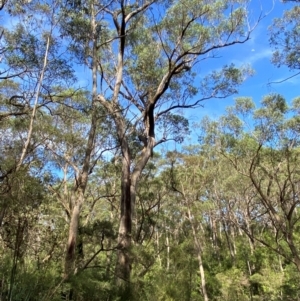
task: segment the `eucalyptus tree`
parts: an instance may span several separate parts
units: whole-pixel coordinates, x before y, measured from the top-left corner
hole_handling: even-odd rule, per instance
[[[62,79],[67,80],[72,79],[71,68],[63,58],[58,56],[57,45],[53,33],[56,25],[55,14],[57,7],[54,3],[52,8],[34,3],[25,7],[20,11],[10,2],[3,9],[9,8],[12,18],[15,22],[13,27],[2,25],[1,48],[1,67],[4,73],[1,79],[1,94],[0,101],[1,107],[0,120],[2,157],[1,162],[1,185],[5,191],[13,186],[13,175],[23,169],[29,172],[36,157],[37,148],[41,142],[36,134],[35,120],[41,109],[47,102],[42,95],[50,93],[53,86],[58,84]],[[8,202],[1,207],[1,218],[3,220]],[[44,28],[39,27],[41,22],[39,17],[43,17]],[[39,15],[36,19],[35,14]]]
[[[196,66],[206,59],[217,56],[218,49],[246,42],[255,26],[250,27],[247,16],[247,1],[173,1],[154,1],[106,1],[99,3],[95,1],[82,1],[76,7],[78,14],[69,15],[64,27],[65,33],[72,36],[75,42],[73,48],[82,62],[90,66],[92,60],[96,69],[99,73],[100,85],[97,91],[97,102],[101,104],[114,121],[122,157],[121,194],[121,210],[118,245],[118,262],[116,270],[119,279],[129,280],[131,262],[129,253],[132,229],[132,216],[135,211],[136,190],[141,173],[153,153],[153,148],[168,140],[182,141],[188,130],[188,122],[180,113],[182,109],[199,107],[202,100],[212,98],[222,98],[236,93],[236,88],[243,80],[248,70],[244,69],[240,70],[231,65],[210,74],[201,74],[200,84],[194,85],[197,74]],[[134,135],[136,142],[140,141],[140,149],[134,153],[130,141]],[[90,24],[94,24],[94,36],[91,30]]]
[[[201,207],[205,207],[209,208],[211,204],[209,201],[203,201],[205,198],[205,193],[211,179],[210,175],[206,173],[206,168],[204,167],[206,164],[204,157],[197,156],[189,155],[185,156],[181,159],[182,163],[174,171],[174,163],[172,163],[171,172],[171,181],[170,179],[171,188],[177,195],[178,200],[175,201],[181,203],[181,214],[186,217],[187,221],[189,222],[192,234],[194,246],[194,251],[197,256],[200,279],[199,290],[202,294],[203,300],[208,301],[209,299],[203,262],[204,245],[203,241],[203,233],[200,239],[201,228],[203,229],[201,224],[203,216],[207,214]]]
[[[44,197],[46,185],[50,181],[45,174],[49,171],[43,151],[43,142],[41,130],[44,126],[44,115],[51,105],[51,98],[56,92],[54,87],[60,85],[67,85],[74,80],[72,69],[62,54],[63,50],[59,47],[60,41],[57,35],[57,19],[58,1],[52,3],[52,6],[37,1],[23,2],[6,1],[3,11],[9,15],[8,21],[1,25],[1,83],[0,102],[1,160],[0,186],[1,190],[1,201],[0,224],[2,223],[1,235],[3,239],[8,228],[15,232],[12,236],[15,240],[14,251],[11,263],[11,273],[8,283],[8,299],[17,298],[13,295],[18,291],[14,281],[22,270],[16,267],[25,262],[25,254],[32,254],[38,250],[44,253],[47,248],[40,247],[39,239],[46,238],[40,234],[40,228],[35,225],[43,222],[36,217],[41,216],[39,210],[42,201],[48,199]],[[39,262],[39,257],[31,256],[33,265]],[[11,247],[4,244],[6,251]],[[26,250],[20,253],[21,248]]]
[[[11,13],[16,24],[11,28],[3,27],[2,43],[5,50],[2,55],[1,62],[1,66],[6,74],[2,79],[1,84],[1,106],[0,121],[6,135],[10,136],[13,130],[13,123],[23,123],[23,127],[18,127],[15,142],[19,140],[20,148],[18,157],[14,165],[17,172],[23,164],[28,153],[35,148],[33,141],[34,135],[34,122],[39,110],[45,106],[50,101],[43,96],[51,94],[52,90],[54,86],[73,79],[72,71],[66,60],[61,56],[57,49],[58,44],[54,32],[57,25],[57,21],[55,17],[57,10],[57,3],[55,2],[52,7],[35,3],[23,7],[21,11],[17,10],[17,5],[12,7]],[[43,17],[43,28],[40,27],[41,21]],[[10,123],[11,128],[4,126]]]
[[[109,196],[113,196],[116,192],[106,191],[101,188],[101,182],[105,181],[99,172],[95,173],[98,175],[98,189],[95,189],[95,180],[88,186],[88,179],[95,176],[94,174],[103,157],[104,152],[109,150],[113,151],[115,147],[111,122],[101,107],[91,109],[92,100],[90,95],[85,91],[73,91],[69,89],[56,94],[52,100],[54,104],[49,108],[52,114],[44,114],[44,120],[48,120],[47,124],[41,125],[41,135],[48,163],[52,165],[56,173],[61,174],[61,177],[57,177],[48,188],[60,205],[64,212],[65,219],[68,225],[69,230],[65,261],[65,280],[81,267],[85,265],[81,258],[76,258],[77,254],[76,249],[80,243],[78,240],[78,231],[89,223],[90,218],[88,218],[84,221],[80,221],[83,210],[87,216],[91,216],[97,200]],[[80,184],[83,179],[80,177],[84,177],[84,184]],[[91,134],[91,127],[95,131]],[[84,185],[81,190],[80,185]]]
[[[222,117],[217,125],[217,129],[213,136],[219,150],[232,165],[238,173],[248,181],[244,191],[248,206],[248,218],[242,213],[237,212],[236,224],[239,224],[251,240],[255,240],[264,245],[287,260],[294,263],[299,272],[299,239],[297,232],[299,225],[298,207],[299,177],[298,164],[299,158],[298,117],[299,99],[295,99],[293,107],[289,108],[284,98],[279,95],[269,95],[263,98],[261,108],[256,108],[250,98],[239,98],[234,107],[228,109],[228,114]],[[258,228],[253,228],[254,220]],[[274,235],[269,235],[273,231]]]
[[[300,33],[299,29],[300,23],[300,8],[298,0],[286,0],[285,3],[291,2],[295,4],[288,10],[284,11],[283,15],[279,18],[274,19],[272,25],[269,30],[270,32],[270,44],[274,49],[272,61],[278,67],[283,66],[287,66],[291,70],[296,71],[296,73],[290,77],[284,80],[284,81],[289,79],[299,74],[300,65],[299,60],[299,53],[298,49],[300,44]]]
[[[28,157],[29,149],[36,149],[31,147],[34,140],[41,151],[48,155],[48,162],[58,162],[63,165],[65,185],[64,200],[60,200],[67,210],[70,220],[65,262],[65,279],[74,272],[75,254],[80,214],[85,199],[84,194],[87,186],[88,178],[101,155],[98,140],[99,136],[98,127],[103,119],[101,111],[95,103],[97,86],[96,62],[92,63],[91,73],[92,87],[91,93],[79,92],[67,88],[75,82],[70,61],[70,55],[66,56],[67,43],[62,41],[63,36],[58,34],[58,26],[65,16],[61,1],[44,2],[32,1],[21,6],[17,3],[10,8],[14,18],[21,20],[12,31],[4,30],[4,42],[6,49],[4,56],[3,64],[21,76],[22,81],[16,81],[20,88],[20,93],[4,99],[6,111],[1,114],[2,119],[7,118],[12,120],[21,115],[28,123],[27,134],[24,128],[21,138],[23,145],[15,167],[16,171],[21,168]],[[66,179],[71,173],[74,178],[73,192],[68,195]],[[92,24],[89,29],[95,37],[96,27]],[[59,195],[56,190],[52,189],[53,194]],[[42,123],[43,119],[48,125]],[[70,130],[69,134],[64,130]],[[77,131],[77,138],[74,131]]]

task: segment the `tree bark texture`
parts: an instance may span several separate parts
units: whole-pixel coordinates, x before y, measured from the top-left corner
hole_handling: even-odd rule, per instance
[[[121,286],[123,286],[124,282],[128,282],[130,278],[130,274],[131,268],[130,258],[131,234],[132,227],[131,208],[131,197],[130,188],[131,184],[130,173],[130,157],[128,152],[123,159],[122,177],[121,184],[121,201],[120,199],[121,212],[119,229],[118,240],[118,256],[116,268],[117,283]]]

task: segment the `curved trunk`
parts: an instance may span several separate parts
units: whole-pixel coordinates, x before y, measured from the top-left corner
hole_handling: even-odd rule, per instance
[[[76,178],[71,201],[72,201],[72,206],[70,212],[70,222],[68,240],[66,249],[64,277],[66,279],[70,275],[76,271],[75,266],[76,255],[75,253],[81,209],[84,202],[84,195],[87,185],[90,172],[92,154],[95,147],[95,142],[98,119],[96,107],[97,95],[97,25],[95,21],[95,13],[92,8],[92,20],[93,42],[93,60],[92,77],[93,81],[92,88],[92,113],[90,127],[88,135],[82,167]]]

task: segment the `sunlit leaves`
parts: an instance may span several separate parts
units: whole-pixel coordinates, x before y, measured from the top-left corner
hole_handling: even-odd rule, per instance
[[[167,140],[173,140],[180,143],[183,142],[184,138],[189,134],[189,124],[188,119],[182,116],[177,114],[167,113],[162,118],[162,119],[158,121],[158,125],[159,131],[164,139]]]
[[[4,38],[5,38],[7,46],[6,45],[6,50],[4,53],[7,59],[7,64],[18,71],[20,70],[29,69],[40,67],[38,64],[38,59],[37,54],[38,48],[42,46],[38,41],[38,40],[34,35],[27,32],[24,26],[23,27],[20,23],[13,32],[5,32]]]
[[[300,37],[300,6],[296,6],[291,9],[284,12],[282,18],[275,19],[272,27],[270,27],[270,43],[275,49],[273,56],[273,63],[277,66],[285,65],[291,69],[300,69],[300,57],[299,53]]]
[[[255,107],[255,105],[252,99],[248,97],[240,97],[235,99],[235,110],[238,114],[242,114],[244,116],[250,114]]]
[[[223,67],[223,69],[216,71],[214,71],[210,74],[205,77],[201,82],[201,90],[204,96],[207,97],[211,95],[215,97],[225,97],[237,93],[237,89],[239,84],[240,84],[244,81],[246,77],[253,75],[253,70],[249,66],[245,66],[242,68],[237,68],[233,65],[228,65]]]

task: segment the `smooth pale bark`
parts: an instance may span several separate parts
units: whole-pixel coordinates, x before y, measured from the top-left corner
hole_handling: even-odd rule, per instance
[[[92,76],[93,80],[92,91],[92,109],[91,126],[89,131],[87,143],[82,167],[79,173],[77,172],[76,178],[71,199],[71,206],[69,232],[66,249],[65,262],[64,278],[66,278],[73,273],[76,272],[75,263],[76,258],[75,253],[78,235],[78,229],[80,221],[80,214],[81,208],[84,202],[84,194],[87,186],[89,173],[90,175],[91,158],[95,145],[96,133],[98,120],[96,107],[97,93],[97,29],[96,31],[97,26],[95,19],[94,11],[92,8],[92,21],[93,43],[93,59]]]
[[[166,270],[169,271],[170,267],[170,249],[169,234],[167,230],[166,231],[166,239],[167,255],[167,263]]]
[[[68,277],[70,273],[74,270],[76,244],[77,240],[77,236],[79,224],[81,205],[82,202],[76,202],[75,206],[74,206],[71,214],[71,218],[69,227],[69,231],[67,245],[66,249],[65,266],[65,277]]]
[[[18,162],[16,166],[16,172],[20,169],[27,154],[30,143],[32,137],[34,122],[36,115],[39,97],[40,97],[40,93],[42,86],[44,78],[44,76],[48,62],[48,58],[50,43],[51,38],[50,37],[50,33],[47,38],[46,50],[45,51],[43,66],[40,75],[37,85],[37,89],[34,103],[29,126],[27,136],[27,138],[24,145],[22,149],[21,155]]]
[[[70,218],[69,231],[67,242],[65,260],[65,266],[64,277],[66,278],[70,275],[75,272],[75,262],[76,258],[75,253],[77,242],[80,219],[81,208],[83,204],[85,199],[84,194],[87,186],[90,164],[91,153],[92,153],[94,147],[94,143],[96,132],[96,114],[93,114],[92,119],[92,123],[89,135],[86,151],[85,157],[84,164],[81,170],[81,174],[80,174],[75,182],[71,198]]]
[[[188,29],[195,22],[205,22],[201,14],[190,20],[182,19],[179,13],[178,17],[183,23],[178,33],[174,32],[177,38],[173,37],[174,41],[169,45],[163,41],[168,28],[153,27],[154,15],[148,28],[155,31],[148,33],[155,37],[164,62],[161,67],[161,73],[158,77],[159,82],[155,81],[147,80],[148,70],[133,70],[140,73],[141,81],[145,75],[145,87],[136,87],[131,91],[135,84],[132,72],[128,67],[132,64],[131,59],[135,59],[134,55],[128,60],[123,58],[125,53],[130,56],[130,45],[127,53],[125,48],[132,43],[125,40],[140,26],[144,27],[144,23],[137,23],[129,28],[131,19],[144,13],[156,0],[137,2],[135,6],[123,0],[105,8],[105,12],[109,15],[115,28],[114,38],[103,45],[109,45],[116,59],[107,71],[107,63],[104,59],[102,66],[100,57],[99,62],[104,79],[107,83],[109,92],[103,91],[97,98],[114,122],[122,155],[121,193],[120,204],[121,211],[118,242],[119,249],[116,270],[116,274],[119,279],[117,283],[130,283],[130,258],[129,254],[131,243],[132,220],[135,210],[136,191],[141,173],[151,156],[154,146],[165,141],[165,137],[155,143],[155,123],[159,117],[165,116],[175,109],[198,107],[203,99],[227,96],[228,92],[218,88],[212,88],[210,96],[205,95],[201,98],[189,103],[183,99],[169,102],[169,106],[164,101],[164,110],[159,102],[169,88],[172,80],[176,81],[176,77],[180,76],[189,71],[199,56],[206,55],[215,49],[246,42],[249,38],[252,29],[238,38],[231,40],[232,34],[240,31],[241,19],[237,20],[235,26],[233,21],[234,17],[230,18],[230,23],[232,27],[228,36],[224,38],[220,35],[214,43],[210,38],[202,42],[193,42],[190,48],[186,50],[185,39],[189,40]],[[130,156],[129,142],[133,132],[138,130],[137,126],[143,130],[142,140],[144,147],[133,162]],[[140,112],[133,119],[129,112],[133,106]],[[164,17],[156,24],[163,24]],[[153,113],[157,107],[159,112]],[[130,126],[128,120],[133,121]],[[124,78],[124,69],[127,73]],[[110,45],[113,40],[114,45]]]
[[[200,290],[202,293],[204,301],[209,301],[206,285],[205,273],[203,265],[202,255],[202,251],[203,247],[199,238],[199,234],[196,227],[195,222],[195,217],[192,213],[190,208],[191,204],[191,201],[187,195],[185,191],[184,185],[181,182],[181,190],[179,190],[175,187],[173,187],[177,192],[181,194],[183,201],[182,206],[186,208],[186,213],[192,229],[194,244],[197,255],[199,272],[201,280],[200,286]]]
[[[160,254],[160,247],[159,238],[160,240],[159,230],[160,229],[156,228],[155,237],[156,248],[158,263],[159,261],[159,266],[162,267],[162,262]]]
[[[202,256],[202,248],[200,240],[198,237],[196,229],[189,205],[188,203],[187,205],[187,210],[188,216],[192,229],[193,234],[194,244],[196,248],[198,262],[200,278],[201,278],[201,284],[200,288],[203,295],[204,301],[209,301],[209,300],[206,287],[205,273],[203,265]]]

